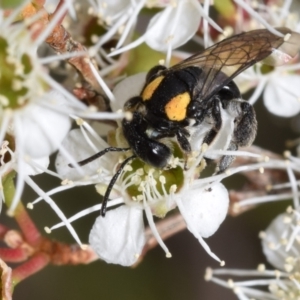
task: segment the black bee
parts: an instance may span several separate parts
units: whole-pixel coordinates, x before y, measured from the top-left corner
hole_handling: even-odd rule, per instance
[[[81,165],[88,163],[110,151],[125,151],[132,150],[133,155],[125,159],[112,179],[105,194],[100,214],[105,217],[107,202],[112,188],[125,165],[135,157],[156,168],[165,168],[172,154],[171,150],[161,139],[166,138],[175,138],[183,152],[187,157],[191,151],[190,137],[191,131],[201,127],[204,122],[210,123],[210,128],[205,135],[203,143],[211,144],[217,136],[222,124],[221,109],[226,110],[234,119],[234,130],[232,138],[228,146],[228,150],[237,150],[239,146],[246,146],[251,144],[255,137],[257,129],[257,122],[253,107],[246,101],[242,100],[240,92],[233,80],[237,75],[257,62],[263,60],[275,51],[285,56],[285,47],[294,49],[297,34],[286,28],[277,28],[284,36],[277,36],[265,29],[261,29],[239,34],[228,38],[187,59],[172,67],[156,66],[148,72],[145,84],[140,94],[128,100],[123,107],[129,117],[122,119],[122,125],[123,133],[128,143],[128,148],[109,147],[89,158],[77,163]],[[233,160],[233,156],[223,156],[218,164],[217,173],[224,172]]]

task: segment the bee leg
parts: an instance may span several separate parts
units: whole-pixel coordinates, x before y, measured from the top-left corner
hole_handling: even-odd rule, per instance
[[[186,130],[182,129],[178,129],[178,130],[176,133],[176,137],[179,144],[184,153],[184,161],[185,159],[184,169],[186,170],[188,169],[187,164],[188,157],[191,152],[191,148],[190,141],[189,143],[187,136],[188,138],[189,134]]]
[[[231,155],[226,155],[222,157],[218,165],[217,165],[215,173],[216,175],[219,174],[223,173],[231,164],[235,158],[235,156]],[[230,151],[234,151],[238,150],[238,145],[233,142],[231,142],[227,150]]]
[[[182,150],[186,153],[192,152],[191,151],[191,147],[190,142],[189,142],[187,137],[191,136],[190,135],[186,130],[182,129],[178,129],[176,133],[176,137],[179,144]]]
[[[238,116],[236,119],[236,123],[237,123],[234,131],[233,140],[238,146],[247,146],[251,145],[256,135],[257,127],[257,122],[255,112],[251,104],[250,104],[246,102],[242,102],[240,106],[242,112],[240,118]]]
[[[134,155],[125,159],[121,164],[117,172],[115,173],[110,182],[105,193],[100,211],[100,215],[103,217],[105,217],[107,206],[109,200],[109,196],[113,187],[120,175],[126,165],[132,160],[137,157]]]
[[[238,146],[246,146],[251,145],[255,137],[257,128],[257,123],[254,109],[253,109],[252,105],[246,102],[239,103],[241,110],[239,116],[235,119],[235,123],[236,123],[231,142],[227,150],[234,151],[238,150]],[[235,158],[235,156],[225,155],[221,159],[216,169],[216,174],[219,174],[223,172],[228,168]]]
[[[209,145],[210,145],[212,141],[213,141],[216,136],[218,132],[214,129],[211,129],[204,138],[203,140],[203,144],[205,143]]]
[[[217,131],[219,131],[222,125],[222,120],[220,108],[221,102],[217,99],[215,99],[212,103],[212,117],[215,123],[214,124],[214,129]]]

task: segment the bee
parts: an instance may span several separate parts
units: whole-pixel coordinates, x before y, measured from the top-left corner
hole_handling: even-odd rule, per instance
[[[110,193],[124,167],[134,158],[138,158],[147,164],[156,168],[162,169],[166,167],[172,155],[171,150],[164,141],[171,138],[176,140],[183,153],[188,157],[192,150],[191,141],[191,135],[200,130],[205,124],[209,124],[209,128],[205,133],[202,142],[211,145],[218,135],[222,126],[222,111],[225,111],[234,118],[234,128],[232,136],[225,146],[224,150],[237,150],[238,147],[251,145],[256,135],[257,127],[255,112],[251,104],[242,99],[239,89],[233,80],[236,76],[251,66],[275,53],[282,60],[290,56],[286,52],[296,54],[295,44],[299,44],[299,35],[286,28],[276,28],[283,36],[276,35],[265,29],[261,29],[242,33],[228,38],[204,50],[169,68],[160,65],[152,68],[147,74],[144,86],[140,94],[128,100],[123,107],[128,116],[122,120],[122,129],[129,146],[128,148],[109,147],[77,164],[84,165],[94,160],[108,152],[132,150],[133,155],[129,156],[120,164],[119,168],[112,178],[105,193],[100,213],[104,218]],[[233,160],[233,156],[223,155],[218,163],[216,173],[222,173],[227,169]]]

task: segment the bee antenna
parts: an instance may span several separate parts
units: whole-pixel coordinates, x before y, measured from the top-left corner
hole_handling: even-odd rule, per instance
[[[108,147],[101,151],[79,162],[76,163],[80,166],[81,166],[85,165],[93,161],[102,156],[108,152],[124,152],[129,150],[132,148],[122,148],[112,147]],[[69,167],[73,168],[76,167],[72,164],[68,164]]]
[[[101,217],[105,217],[106,212],[107,208],[107,204],[109,199],[109,196],[113,187],[117,180],[120,174],[124,168],[132,159],[136,158],[136,154],[125,159],[122,163],[117,171],[112,178],[105,193],[103,200],[102,205],[100,212]]]

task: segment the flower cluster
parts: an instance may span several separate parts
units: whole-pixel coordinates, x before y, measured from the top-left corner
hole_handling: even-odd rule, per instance
[[[68,104],[73,97],[66,97],[54,88],[51,79],[37,55],[38,44],[33,41],[32,36],[26,25],[22,22],[14,23],[16,16],[21,11],[17,10],[8,17],[4,17],[4,11],[0,11],[0,22],[1,29],[0,40],[1,73],[0,82],[1,87],[0,96],[1,101],[0,108],[0,117],[1,125],[0,142],[2,146],[1,157],[1,178],[13,170],[18,173],[17,190],[13,202],[10,208],[10,213],[13,213],[22,192],[25,180],[30,181],[29,175],[39,174],[47,170],[49,162],[49,155],[58,149],[60,143],[70,129],[70,125]]]
[[[222,126],[214,142],[209,145],[203,144],[203,139],[211,124],[202,124],[203,130],[196,131],[191,137],[191,144],[194,155],[188,163],[189,167],[186,171],[186,161],[173,140],[169,142],[174,153],[167,170],[157,170],[136,159],[124,166],[123,162],[129,162],[127,154],[108,153],[96,161],[81,167],[76,163],[110,146],[119,147],[129,147],[120,127],[111,132],[100,130],[95,131],[93,127],[78,117],[76,113],[71,114],[81,128],[70,131],[62,144],[56,162],[58,176],[64,181],[62,186],[43,194],[34,202],[29,204],[29,207],[46,197],[50,203],[50,196],[57,192],[84,185],[95,185],[97,192],[103,196],[119,167],[121,172],[113,187],[110,197],[109,207],[119,206],[107,213],[106,217],[98,217],[90,234],[90,242],[99,256],[108,262],[131,266],[136,262],[145,244],[143,216],[144,211],[153,234],[168,256],[172,255],[159,235],[152,216],[163,217],[170,211],[178,207],[188,227],[212,257],[222,262],[209,248],[202,238],[213,234],[226,216],[229,201],[227,193],[220,181],[229,174],[202,179],[198,178],[205,164],[204,156],[213,159],[219,158],[223,155],[240,155],[244,153],[226,151],[232,138],[234,127],[234,118],[221,108]],[[204,29],[208,22],[217,29],[220,29],[208,16],[208,2],[206,1],[203,8],[198,1],[165,2],[131,1],[116,1],[112,3],[101,1],[94,1],[89,12],[99,18],[99,23],[106,28],[106,32],[90,50],[90,54],[101,53],[101,47],[113,37],[118,36],[115,55],[128,50],[145,41],[152,49],[167,52],[167,65],[171,54],[171,50],[185,44],[198,30],[202,16]],[[110,97],[110,107],[115,112],[122,110],[125,101],[139,94],[144,84],[146,74],[130,77],[118,84]],[[148,6],[164,8],[151,19],[145,33],[139,38],[131,43],[133,31],[136,25],[138,16],[143,8]],[[100,209],[102,205],[96,205],[77,214],[69,219],[65,218],[57,207],[53,206],[64,222],[51,227],[49,231],[65,224],[79,243],[79,238],[71,226],[71,222],[87,214]],[[253,9],[240,0],[235,2],[259,21],[261,20]],[[294,56],[297,49],[288,49],[289,55]],[[115,226],[121,218],[124,226]],[[108,136],[108,143],[98,136]],[[186,26],[179,25],[179,15],[181,20]],[[66,159],[66,152],[72,159]],[[70,169],[70,163],[76,167]],[[282,57],[276,60],[282,62]],[[240,171],[233,169],[232,173]]]
[[[8,215],[14,215],[26,183],[39,195],[35,201],[28,203],[27,208],[31,209],[40,201],[45,200],[57,214],[61,222],[49,228],[45,227],[47,232],[66,226],[78,244],[84,248],[71,222],[102,209],[101,199],[108,199],[106,216],[98,216],[89,234],[89,243],[99,258],[109,263],[131,266],[137,263],[144,252],[147,242],[146,225],[168,258],[172,256],[156,225],[157,219],[170,218],[178,210],[187,227],[210,256],[223,266],[224,262],[210,248],[204,239],[215,234],[230,209],[237,212],[259,203],[292,199],[294,206],[276,218],[261,236],[264,254],[275,270],[268,270],[261,264],[257,270],[208,269],[206,279],[232,289],[239,299],[300,299],[299,242],[300,238],[299,183],[298,178],[300,159],[287,152],[284,160],[241,150],[237,151],[239,123],[244,122],[244,135],[251,125],[256,126],[254,113],[250,116],[240,107],[255,103],[262,93],[265,105],[271,113],[285,117],[297,115],[300,111],[299,57],[294,58],[300,49],[299,28],[299,15],[292,12],[292,1],[286,1],[283,6],[276,0],[263,4],[254,1],[232,0],[224,7],[220,1],[177,0],[90,0],[84,4],[84,29],[76,41],[62,23],[67,13],[76,19],[76,8],[71,0],[61,0],[52,15],[48,14],[43,1],[26,1],[13,10],[0,10],[0,210],[5,199],[5,182],[7,175],[16,173],[16,191],[8,208]],[[156,139],[170,149],[171,154],[165,168],[154,168],[139,158],[126,139],[121,122],[132,121],[134,109],[126,109],[125,101],[142,93],[147,74],[139,73],[122,80],[128,63],[126,53],[144,43],[153,50],[165,53],[165,60],[157,63],[169,66],[173,55],[182,59],[192,54],[178,49],[192,39],[206,48],[229,35],[264,27],[282,38],[282,33],[274,27],[291,27],[293,34],[286,34],[282,43],[263,64],[257,64],[241,74],[235,81],[243,93],[254,89],[248,103],[242,99],[221,99],[216,106],[198,100],[199,109],[207,114],[203,119],[187,119],[182,132],[168,135],[149,127],[145,133],[147,137]],[[232,200],[222,180],[237,173],[261,172],[274,169],[285,172],[288,182],[268,186],[265,194],[236,202],[232,208]],[[99,203],[67,218],[53,199],[54,194],[88,185],[93,186],[99,198]],[[69,82],[59,82],[52,78],[51,67],[52,62],[67,62],[74,67],[77,73],[58,67],[70,75]],[[61,185],[45,193],[31,176],[46,173],[61,179]],[[201,69],[206,76],[202,89],[215,89],[209,85],[211,77],[223,79],[225,72],[216,60],[212,70]],[[61,55],[39,56],[38,51],[46,43]],[[92,32],[91,44],[85,46],[81,44],[92,25],[102,33],[97,36]],[[228,167],[235,157],[253,158],[254,163]],[[188,156],[178,145],[179,138],[188,140],[191,151]],[[226,283],[220,276],[253,277],[260,279],[242,281],[229,279]],[[220,62],[232,60],[225,47],[218,53]],[[151,15],[143,31],[137,35],[145,11]],[[216,172],[206,170],[208,160],[218,161]],[[56,152],[55,171],[49,168],[50,155]],[[222,161],[226,166],[223,173],[218,172]],[[210,5],[214,5],[214,20],[210,14]],[[151,94],[156,88],[156,83],[149,88]]]
[[[98,0],[96,1],[90,1],[92,5],[91,13],[95,15],[99,18],[99,22],[108,28],[107,32],[99,38],[93,49],[97,51],[101,46],[115,35],[119,35],[118,41],[115,51],[111,54],[115,55],[133,48],[144,42],[150,47],[158,51],[168,52],[168,57],[167,62],[169,62],[172,49],[178,48],[192,38],[198,30],[202,16],[205,23],[209,22],[213,26],[222,33],[222,29],[208,16],[208,0],[204,8],[197,0],[169,1],[155,1],[143,0],[138,2],[132,1],[116,1],[110,2]],[[145,32],[141,37],[130,43],[131,37],[138,22],[138,16],[143,8],[163,8],[163,10],[153,16],[149,22]]]
[[[279,68],[269,67],[259,64],[252,67],[245,71],[237,80],[238,85],[243,93],[254,88],[254,91],[249,99],[249,103],[254,104],[263,93],[263,100],[266,107],[272,114],[283,117],[291,117],[296,115],[300,112],[299,89],[296,88],[300,82],[299,71],[300,66],[298,57],[285,66]],[[238,31],[246,31],[258,28],[267,27],[270,31],[277,27],[283,27],[294,28],[296,32],[300,22],[300,16],[292,10],[292,1],[287,1],[282,8],[278,0],[267,4],[258,4],[254,2],[249,5],[241,0],[234,1],[246,12],[240,15],[242,19],[238,21]],[[278,61],[275,65],[281,65],[280,57],[277,57]]]
[[[204,143],[189,161],[189,169],[185,171],[185,162],[181,152],[174,141],[173,147],[173,156],[166,170],[152,168],[138,159],[135,159],[123,169],[118,181],[114,184],[111,196],[114,200],[109,201],[108,206],[112,207],[125,204],[108,212],[105,218],[101,216],[97,218],[90,234],[90,242],[99,256],[107,262],[125,265],[131,265],[135,263],[142,252],[145,242],[143,215],[144,211],[153,234],[166,253],[167,258],[172,256],[158,233],[152,216],[163,218],[170,211],[178,207],[190,230],[210,255],[222,263],[216,255],[212,253],[202,237],[210,237],[218,228],[227,214],[229,200],[227,191],[219,181],[225,176],[206,179],[198,179],[199,173],[205,166],[204,156],[221,156],[222,152],[215,150],[214,143],[209,146]],[[56,161],[57,173],[68,182],[62,189],[67,189],[77,186],[93,184],[100,195],[104,194],[116,170],[124,159],[124,155],[109,153],[92,163],[82,167],[83,173],[79,173],[70,167],[60,152]],[[109,147],[87,123],[77,118],[77,124],[81,125],[81,130],[77,129],[71,131],[63,143],[64,148],[78,161],[88,157],[99,151]],[[127,78],[115,87],[114,94],[116,100],[114,105],[123,103],[125,95],[129,97],[136,94],[139,87],[144,81],[144,74]],[[118,147],[127,146],[121,130],[118,129],[107,135],[111,140],[110,144]],[[67,221],[70,222],[101,208],[100,204],[76,214]],[[219,145],[227,145],[234,128],[230,126],[231,132],[227,132],[225,140],[217,143]],[[56,229],[65,223],[60,223],[50,228],[50,230]],[[52,195],[56,190],[47,192]]]
[[[206,273],[205,277],[207,281],[212,281],[224,287],[232,289],[239,299],[276,299],[298,299],[300,295],[299,266],[299,243],[300,233],[299,221],[300,217],[299,206],[299,194],[298,187],[299,183],[296,177],[299,172],[299,158],[292,156],[289,152],[285,152],[286,159],[269,159],[261,163],[250,165],[250,169],[265,169],[270,168],[285,171],[289,180],[288,182],[266,187],[270,193],[272,190],[274,193],[264,196],[260,196],[243,200],[235,204],[235,210],[236,212],[246,206],[256,205],[259,203],[288,200],[293,198],[293,208],[290,205],[285,212],[277,216],[271,223],[266,230],[259,234],[262,241],[262,248],[268,262],[277,269],[271,270],[267,270],[263,264],[260,264],[256,270],[220,269],[213,270],[209,268]],[[233,280],[232,277],[237,278],[246,276],[247,280]],[[220,278],[220,276],[233,276],[226,281]],[[252,280],[248,279],[254,277]]]

